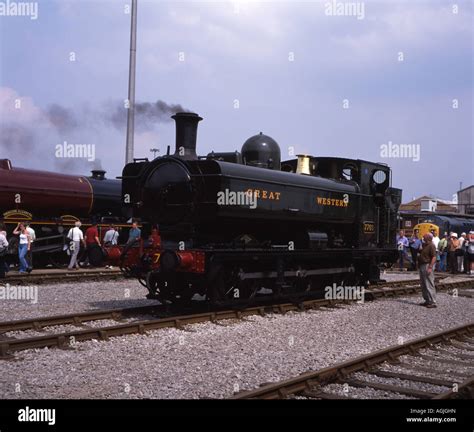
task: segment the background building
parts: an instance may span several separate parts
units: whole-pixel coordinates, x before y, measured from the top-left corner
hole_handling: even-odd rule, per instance
[[[472,185],[463,189],[462,189],[457,192],[458,202],[458,208],[460,213],[470,214],[474,214],[474,185]]]
[[[456,204],[452,202],[429,196],[422,196],[411,201],[407,203],[400,205],[400,212],[417,212],[415,213],[424,212],[450,213],[454,213],[458,210]]]
[[[463,189],[453,195],[453,201],[444,200],[431,196],[422,196],[400,206],[399,221],[399,227],[405,231],[406,235],[411,236],[413,229],[418,223],[425,222],[429,222],[438,225],[443,232],[454,230],[459,233],[466,232],[474,228],[474,185]]]

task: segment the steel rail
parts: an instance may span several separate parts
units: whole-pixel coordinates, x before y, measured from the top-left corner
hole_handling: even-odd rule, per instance
[[[95,271],[81,270],[77,271],[65,271],[60,273],[40,274],[34,272],[26,275],[9,275],[0,281],[1,286],[2,285],[10,284],[9,285],[17,284],[22,285],[31,284],[60,283],[66,283],[74,281],[105,280],[110,279],[120,279],[125,278],[120,270]]]
[[[55,334],[47,334],[39,336],[19,339],[15,338],[0,341],[0,358],[8,358],[12,352],[23,350],[57,346],[62,347],[81,341],[96,339],[106,340],[110,337],[138,333],[145,333],[146,331],[173,327],[180,328],[184,325],[205,322],[215,322],[228,319],[241,319],[247,316],[259,315],[263,316],[270,313],[283,314],[290,311],[304,311],[324,307],[336,307],[341,304],[349,304],[358,300],[336,299],[315,299],[292,303],[261,305],[240,309],[204,312],[204,313],[173,316],[148,320],[139,320],[129,323],[86,329]],[[74,314],[34,318],[0,323],[0,332],[5,332],[17,330],[38,329],[48,326],[68,324],[80,325],[84,322],[108,319],[118,319],[138,313],[147,313],[159,308],[158,305],[140,307],[83,312]],[[414,293],[419,292],[419,287],[407,286],[366,290],[365,295],[370,299]],[[446,284],[439,284],[438,288],[449,289],[457,287],[465,281]]]
[[[461,339],[465,337],[474,335],[474,322],[416,339],[400,345],[393,346],[328,367],[315,371],[306,372],[296,377],[263,386],[259,388],[238,393],[231,399],[282,399],[292,395],[308,392],[316,397],[321,393],[313,389],[319,385],[334,382],[345,382],[352,373],[363,371],[369,371],[375,366],[387,362],[394,362],[399,357],[405,355],[415,355],[420,349],[431,348],[437,344],[445,344],[454,339]],[[433,398],[445,399],[453,397],[467,387],[472,386],[474,377],[470,376],[455,389],[438,395],[427,395]]]
[[[156,304],[138,307],[94,310],[77,313],[66,314],[7,321],[0,322],[0,334],[13,331],[37,330],[41,330],[45,327],[71,324],[76,325],[80,325],[85,322],[109,319],[119,320],[133,315],[150,313],[163,312],[164,307]],[[397,295],[418,293],[419,286],[410,286],[414,281],[409,281],[404,284],[387,289],[386,285],[370,289],[365,291],[365,295],[370,300],[381,297],[392,297]],[[325,300],[307,300],[296,303],[285,303],[274,306],[283,308],[284,311],[308,309],[325,306],[333,306],[335,302],[329,302]],[[448,284],[438,285],[438,289],[451,289],[465,286],[465,281],[461,282],[455,282]],[[348,303],[348,301],[341,300],[338,302]],[[471,283],[474,288],[474,279]]]

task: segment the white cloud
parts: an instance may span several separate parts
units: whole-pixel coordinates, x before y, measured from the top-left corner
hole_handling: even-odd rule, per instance
[[[36,105],[31,97],[22,97],[13,89],[6,87],[0,87],[0,117],[2,123],[14,122],[32,124],[41,124],[41,122],[47,121],[42,110]]]

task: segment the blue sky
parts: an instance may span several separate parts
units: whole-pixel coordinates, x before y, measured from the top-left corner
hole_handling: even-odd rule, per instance
[[[248,137],[262,131],[279,142],[284,159],[290,146],[298,153],[359,158],[389,163],[393,170],[393,185],[404,189],[404,201],[423,194],[433,194],[449,200],[462,181],[464,187],[474,183],[473,94],[473,1],[456,1],[457,11],[451,1],[409,1],[381,0],[364,2],[364,17],[327,15],[328,1],[206,2],[138,0],[137,101],[178,104],[203,116],[198,135],[198,152],[238,150]],[[83,161],[65,164],[55,158],[55,146],[63,142],[93,144],[102,167],[113,176],[120,174],[125,155],[125,131],[104,120],[104,115],[127,97],[130,17],[124,10],[129,1],[95,0],[57,1],[38,1],[38,17],[34,21],[27,16],[0,16],[0,113],[1,157],[9,157],[17,166],[85,172],[95,164]],[[135,157],[151,156],[149,148],[158,147],[164,154],[167,144],[174,148],[174,126],[172,121],[158,121],[137,128]],[[382,157],[381,146],[390,142],[418,146],[421,159]],[[47,114],[52,103],[64,107],[74,120],[75,127],[56,129]],[[21,100],[21,109],[14,107],[16,100]],[[458,101],[458,108],[453,110],[453,98]]]

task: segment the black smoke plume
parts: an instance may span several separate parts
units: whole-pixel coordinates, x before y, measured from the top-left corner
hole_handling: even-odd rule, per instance
[[[145,131],[153,128],[155,124],[172,121],[171,116],[178,112],[188,112],[189,110],[185,109],[179,104],[168,104],[164,101],[158,100],[157,102],[151,103],[147,102],[135,103],[135,127],[140,131]],[[110,122],[114,127],[120,130],[126,129],[127,121],[128,109],[119,104],[114,104],[115,108],[110,111],[105,113],[105,118],[106,122]]]
[[[66,133],[70,131],[75,129],[78,125],[78,121],[73,111],[57,104],[54,104],[49,106],[46,112],[47,117],[50,122],[56,129],[60,134]]]
[[[81,172],[93,169],[102,169],[102,165],[99,159],[92,163],[82,159],[59,159],[54,156],[54,146],[65,141],[72,143],[83,143],[96,141],[92,137],[99,135],[102,129],[112,127],[123,133],[126,128],[128,110],[120,100],[101,104],[100,108],[92,108],[88,106],[83,106],[76,110],[55,103],[48,106],[42,113],[46,121],[23,124],[16,122],[10,122],[0,123],[0,157],[9,157],[16,160],[21,160],[22,155],[27,153],[29,162],[38,158],[46,166],[51,162],[59,170],[65,172]],[[153,103],[147,102],[136,102],[135,107],[135,131],[141,132],[152,130],[160,123],[171,121],[171,116],[178,112],[185,112],[189,111],[179,104],[170,104],[159,100]],[[124,133],[123,150],[125,150],[125,135]],[[108,143],[96,143],[99,147]]]

